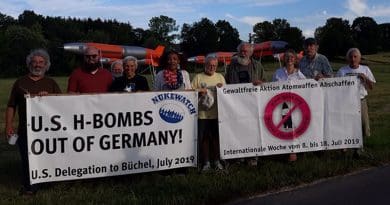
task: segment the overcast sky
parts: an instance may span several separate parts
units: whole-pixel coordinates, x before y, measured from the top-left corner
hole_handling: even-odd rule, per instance
[[[17,18],[24,10],[32,10],[36,13],[46,16],[56,16],[67,17],[88,18],[115,19],[121,22],[129,22],[133,27],[147,29],[149,20],[154,16],[165,15],[174,18],[181,29],[183,23],[191,24],[205,17],[215,22],[219,20],[225,20],[230,22],[239,32],[242,40],[248,40],[248,33],[252,32],[253,25],[266,20],[271,21],[276,18],[284,18],[293,26],[300,28],[306,37],[312,36],[316,28],[325,24],[326,20],[331,17],[340,17],[347,20],[352,24],[353,19],[360,16],[370,16],[378,23],[390,23],[390,0],[186,0],[180,1],[160,0],[59,0],[0,0],[0,12]]]

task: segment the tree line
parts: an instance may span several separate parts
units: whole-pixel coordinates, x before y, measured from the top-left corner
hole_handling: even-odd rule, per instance
[[[19,76],[26,73],[25,62],[26,55],[34,48],[47,48],[51,56],[52,66],[51,74],[58,75],[68,75],[79,61],[81,57],[63,51],[62,47],[64,43],[75,42],[95,42],[112,44],[141,46],[154,49],[157,45],[164,45],[168,49],[180,50],[188,56],[203,55],[211,52],[222,51],[236,51],[237,45],[241,42],[238,30],[225,20],[219,20],[215,23],[205,17],[191,24],[183,23],[180,31],[175,19],[163,15],[149,19],[149,29],[135,28],[129,23],[118,22],[117,20],[85,19],[42,16],[30,10],[26,10],[16,19],[0,12],[0,77],[7,77]],[[340,18],[329,18],[325,25],[317,28],[314,34],[320,45],[320,52],[331,58],[344,55],[349,47],[359,47],[364,55],[390,50],[390,23],[378,24],[370,17],[358,17],[350,24],[348,20]],[[249,34],[249,42],[258,43],[270,40],[282,40],[288,42],[290,47],[298,51],[302,49],[304,37],[301,30],[297,27],[291,27],[286,19],[275,19],[271,21],[259,22],[253,26],[253,34]]]

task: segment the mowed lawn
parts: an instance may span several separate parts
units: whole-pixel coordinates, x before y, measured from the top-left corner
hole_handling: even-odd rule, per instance
[[[186,175],[158,172],[114,177],[51,183],[45,184],[34,197],[22,197],[17,194],[20,187],[20,168],[19,155],[15,146],[8,145],[4,136],[4,120],[6,105],[10,89],[15,79],[0,79],[0,127],[1,131],[0,150],[0,204],[127,204],[221,204],[239,198],[280,189],[287,186],[293,186],[305,184],[323,178],[344,174],[368,167],[379,166],[390,163],[390,53],[363,56],[373,72],[377,82],[373,90],[369,94],[368,100],[372,132],[372,137],[364,141],[365,151],[369,154],[360,158],[353,158],[352,152],[343,153],[339,150],[327,151],[322,154],[308,153],[300,154],[297,163],[286,163],[286,156],[275,156],[261,157],[258,167],[251,167],[244,165],[233,165],[223,172],[217,172],[199,173],[197,169],[191,168]],[[265,63],[268,80],[276,68],[278,63]],[[67,77],[55,77],[64,92],[66,91]],[[332,62],[335,71],[342,66],[344,62]],[[339,103],[343,103],[342,98]]]

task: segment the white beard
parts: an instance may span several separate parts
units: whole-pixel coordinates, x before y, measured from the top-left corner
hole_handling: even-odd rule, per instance
[[[44,69],[35,69],[34,67],[30,66],[29,69],[30,73],[34,76],[43,76],[45,74],[46,70]]]
[[[237,61],[240,65],[247,66],[250,62],[250,58],[247,57],[237,56]]]

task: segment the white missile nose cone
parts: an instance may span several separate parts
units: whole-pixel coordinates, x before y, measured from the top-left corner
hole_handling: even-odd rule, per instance
[[[196,62],[196,57],[191,57],[187,59],[187,62]]]
[[[65,44],[64,45],[64,50],[67,51],[79,54],[83,54],[84,53],[85,45],[82,43],[67,43]]]

